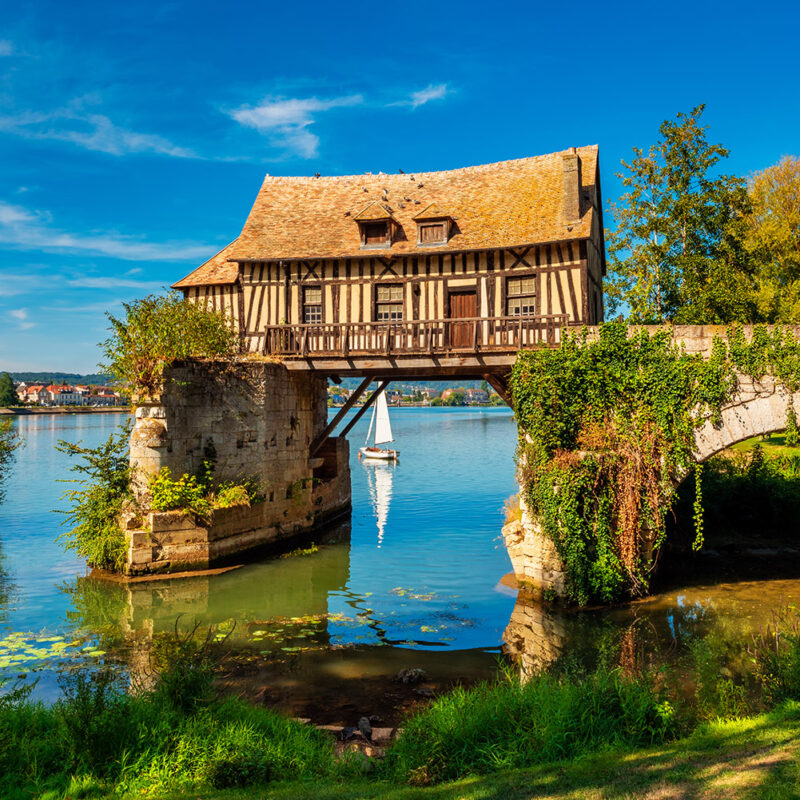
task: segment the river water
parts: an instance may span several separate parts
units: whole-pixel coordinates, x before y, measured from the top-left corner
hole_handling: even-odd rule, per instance
[[[112,665],[137,683],[149,680],[151,646],[160,633],[201,625],[224,643],[224,684],[230,690],[315,721],[351,723],[354,715],[373,712],[392,718],[452,684],[491,677],[499,661],[511,654],[525,671],[570,659],[589,665],[609,656],[622,665],[677,658],[696,637],[721,628],[744,633],[766,623],[779,603],[800,602],[800,581],[794,579],[724,582],[678,586],[641,602],[609,610],[559,612],[520,602],[504,578],[511,569],[500,535],[503,501],[516,490],[514,474],[515,425],[508,409],[393,408],[392,420],[401,460],[395,465],[363,464],[355,457],[368,421],[362,420],[351,433],[353,513],[351,521],[316,537],[317,552],[285,558],[270,557],[221,574],[124,584],[92,577],[83,563],[54,540],[63,531],[58,514],[71,460],[54,449],[60,438],[95,446],[127,418],[119,414],[28,416],[15,420],[24,441],[6,485],[6,500],[0,507],[0,675],[37,677],[36,693],[45,700],[57,697],[59,672],[78,666]],[[419,687],[392,680],[398,671],[413,667],[424,669],[428,679]]]

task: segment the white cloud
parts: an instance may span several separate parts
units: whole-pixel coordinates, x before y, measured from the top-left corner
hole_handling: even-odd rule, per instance
[[[446,83],[441,84],[432,84],[421,90],[412,93],[411,98],[411,104],[413,109],[432,101],[442,99],[448,94],[448,87]]]
[[[323,100],[315,97],[307,98],[267,98],[256,106],[243,106],[228,113],[230,117],[242,125],[252,128],[271,137],[275,143],[305,158],[314,158],[318,153],[319,137],[308,128],[315,122],[317,114],[334,108],[361,105],[364,99],[360,94]]]
[[[39,288],[39,284],[34,281],[32,274],[10,273],[0,271],[0,297],[9,297],[31,293],[38,292]],[[53,281],[50,281],[51,286]]]
[[[25,308],[21,308],[17,309],[14,309],[9,312],[10,316],[17,320],[19,323],[18,328],[22,330],[27,330],[33,327],[35,327],[36,323],[32,321],[28,320],[28,310]]]
[[[206,258],[216,248],[194,243],[171,242],[153,243],[122,234],[110,233],[73,234],[53,227],[49,214],[12,205],[0,200],[0,244],[33,250],[79,252],[91,253],[125,260],[140,261],[144,260],[163,261],[195,261]]]
[[[14,47],[13,43],[9,40],[4,39],[0,39],[0,57],[6,57],[12,55],[14,52]]]
[[[433,101],[443,99],[453,92],[446,82],[439,84],[430,84],[423,89],[411,93],[407,99],[391,103],[388,106],[405,106],[414,109]]]
[[[31,140],[51,140],[68,142],[86,149],[118,156],[141,153],[148,153],[183,158],[199,158],[192,150],[178,146],[161,136],[137,132],[116,125],[105,115],[83,111],[79,102],[74,107],[47,112],[28,111],[0,117],[0,131]]]

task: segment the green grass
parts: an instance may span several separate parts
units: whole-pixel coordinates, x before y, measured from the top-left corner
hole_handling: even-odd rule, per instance
[[[785,433],[773,434],[767,439],[756,437],[732,445],[730,449],[737,452],[749,452],[757,445],[761,445],[765,454],[770,457],[777,456],[791,456],[800,455],[800,447],[789,447],[785,445]]]
[[[204,800],[370,800],[377,797],[386,800],[531,800],[536,797],[554,800],[610,800],[618,798],[652,799],[705,798],[724,800],[781,800],[800,797],[800,704],[790,703],[776,711],[748,719],[704,724],[688,737],[670,745],[638,749],[614,749],[535,768],[506,771],[483,777],[475,777],[429,787],[411,787],[365,779],[359,779],[342,783],[298,783],[278,785],[269,788],[219,792],[207,791],[163,795],[170,800],[188,797]]]

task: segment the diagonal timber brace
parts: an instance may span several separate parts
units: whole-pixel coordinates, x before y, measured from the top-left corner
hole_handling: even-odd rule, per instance
[[[380,393],[384,391],[389,384],[391,380],[382,380],[377,388],[362,406],[342,431],[340,435],[345,436],[371,406],[380,394]]]
[[[338,424],[361,397],[364,393],[373,379],[372,376],[367,376],[350,396],[347,401],[319,436],[315,438],[311,445],[310,452],[311,457],[313,458],[333,432]]]
[[[512,398],[508,382],[507,376],[503,376],[495,374],[488,373],[483,376],[489,385],[494,389],[507,405],[513,409],[513,405]]]

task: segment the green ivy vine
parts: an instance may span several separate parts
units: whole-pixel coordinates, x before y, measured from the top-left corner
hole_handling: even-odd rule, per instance
[[[758,379],[769,374],[792,392],[800,386],[800,345],[791,331],[755,326],[748,337],[742,327],[730,326],[725,337],[715,336],[709,357],[689,353],[674,341],[670,328],[651,331],[616,322],[600,326],[597,334],[564,332],[560,347],[519,352],[511,375],[511,392],[520,435],[518,458],[527,507],[536,515],[544,534],[552,539],[566,569],[568,599],[583,605],[593,600],[608,602],[647,592],[654,558],[665,537],[665,517],[675,500],[676,478],[690,473],[694,468],[694,430],[708,418],[719,425],[722,407],[737,392],[739,372]],[[696,548],[703,546],[702,497],[698,492],[695,505]]]

